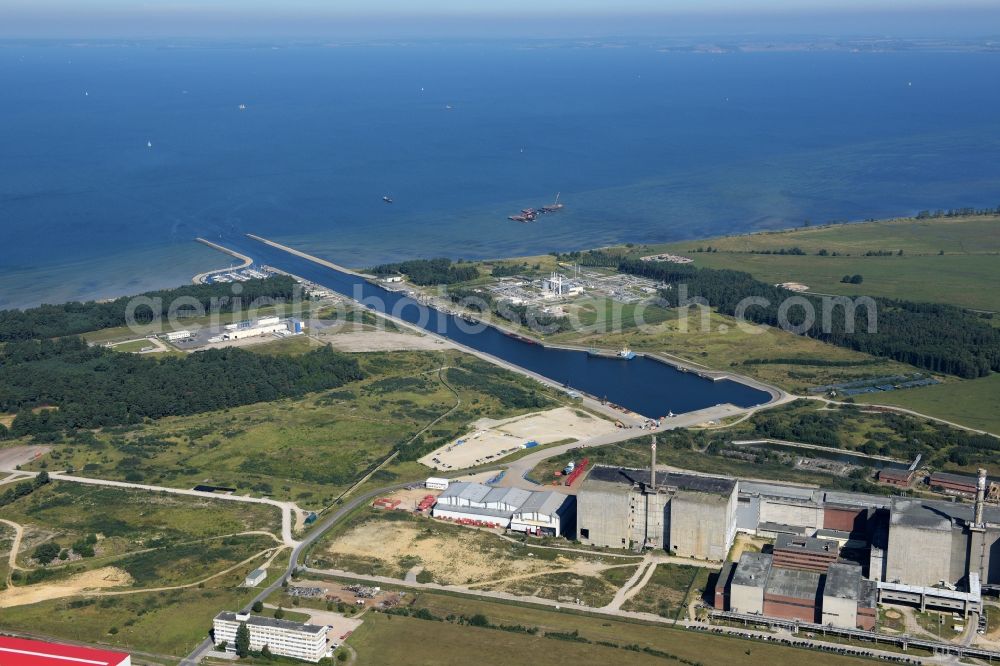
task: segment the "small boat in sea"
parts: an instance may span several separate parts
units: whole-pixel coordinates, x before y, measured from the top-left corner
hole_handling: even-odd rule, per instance
[[[393,200],[390,196],[386,195],[382,197],[383,201],[388,204],[392,204]]]
[[[618,353],[618,358],[625,360],[631,360],[635,358],[636,354],[625,345]]]
[[[147,148],[152,148],[153,146],[154,145],[150,142],[152,141],[147,141]]]
[[[239,110],[242,111],[246,110],[247,108],[247,106],[246,105],[241,103],[239,106]]]

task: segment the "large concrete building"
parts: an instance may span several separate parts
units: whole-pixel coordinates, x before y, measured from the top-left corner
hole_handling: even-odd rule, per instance
[[[856,628],[871,630],[876,626],[877,616],[877,583],[863,578],[861,567],[850,563],[836,563],[829,565],[822,590],[821,611],[821,623],[840,628]]]
[[[986,473],[982,470],[978,480],[977,501],[972,505],[955,502],[897,499],[892,504],[888,530],[888,551],[883,579],[890,582],[929,586],[961,586],[975,572],[983,585],[1000,586],[1000,509],[985,504]]]
[[[315,663],[330,655],[331,650],[327,640],[327,627],[296,622],[254,615],[229,612],[221,612],[215,618],[213,624],[215,645],[225,643],[227,652],[235,652],[236,635],[240,625],[245,623],[250,633],[250,650],[259,651],[266,645],[271,653],[278,656],[285,656]]]
[[[1000,509],[985,503],[987,478],[984,470],[976,481],[976,504],[886,497],[815,489],[774,483],[739,481],[737,523],[739,531],[776,539],[774,554],[776,566],[801,568],[810,561],[818,571],[824,558],[819,542],[828,540],[854,552],[852,557],[862,565],[862,576],[877,585],[879,600],[967,612],[980,610],[982,589],[1000,589]]]
[[[648,470],[595,466],[580,487],[577,497],[577,539],[589,545],[616,548],[640,549],[645,548],[662,549],[679,556],[723,561],[732,545],[736,530],[737,481],[727,478],[658,472],[654,479]]]
[[[849,563],[834,562],[826,566],[822,572],[808,569],[778,566],[772,554],[756,553],[744,553],[737,564],[727,563],[720,573],[715,595],[715,607],[721,610],[822,624],[843,628],[872,629],[876,624],[877,584],[863,579],[860,565]]]
[[[766,554],[758,553],[743,553],[738,563],[730,575],[729,604],[727,609],[739,613],[763,615],[764,611],[764,592],[772,567],[772,557]],[[720,580],[725,577],[720,573]]]

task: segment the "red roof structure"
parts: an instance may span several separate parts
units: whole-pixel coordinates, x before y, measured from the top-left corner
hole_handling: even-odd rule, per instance
[[[19,638],[0,636],[0,666],[131,666],[130,654]]]

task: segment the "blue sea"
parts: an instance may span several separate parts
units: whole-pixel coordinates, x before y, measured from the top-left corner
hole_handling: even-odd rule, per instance
[[[640,45],[602,48],[556,43],[430,43],[309,46],[303,45],[0,43],[0,308],[116,295],[187,282],[194,273],[227,264],[229,259],[193,242],[193,238],[252,231],[355,267],[411,257],[483,258],[585,248],[618,242],[666,241],[838,220],[911,214],[921,209],[1000,205],[1000,53],[894,52],[675,53]],[[559,192],[566,209],[530,225],[505,219],[522,208],[550,203]]]

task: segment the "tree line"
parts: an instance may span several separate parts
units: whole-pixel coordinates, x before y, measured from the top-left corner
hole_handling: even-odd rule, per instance
[[[303,395],[310,392],[334,388],[364,378],[356,359],[325,346],[298,356],[274,356],[254,353],[236,348],[206,350],[181,357],[154,358],[116,352],[100,347],[91,347],[78,337],[10,342],[0,350],[0,411],[17,413],[9,432],[14,436],[35,435],[79,428],[93,428],[138,423],[144,419],[191,414]]]
[[[906,363],[935,372],[970,378],[985,376],[992,371],[1000,371],[1000,331],[974,314],[955,306],[915,302],[878,297],[873,298],[877,308],[877,325],[872,333],[868,331],[868,312],[866,308],[835,308],[829,322],[819,322],[824,303],[820,297],[806,294],[797,294],[814,308],[818,321],[803,334],[837,346]],[[751,323],[779,326],[779,308],[789,295],[785,290],[760,281],[741,271],[711,269],[660,262],[625,260],[619,266],[619,271],[671,284],[686,284],[688,298],[704,298],[710,306],[727,315],[734,316],[745,297],[759,297],[767,301],[767,305],[749,307],[742,316]],[[807,319],[803,308],[791,307],[785,318],[793,326],[800,326]],[[660,294],[673,307],[679,304],[679,289],[663,289]]]
[[[127,317],[129,305],[135,297],[127,296],[108,301],[70,302],[58,305],[44,305],[22,310],[17,309],[0,311],[0,341],[9,341],[67,336],[129,324]],[[245,308],[252,303],[288,301],[293,297],[295,282],[291,277],[280,275],[262,279],[254,279],[239,283],[241,289],[237,300],[233,292],[234,284],[219,283],[191,285],[170,289],[147,292],[138,297],[148,299],[159,306],[139,306],[132,312],[135,323],[145,324],[167,316],[171,305],[181,298],[189,300],[192,305],[178,311],[177,315],[232,312],[234,308]],[[203,312],[196,313],[195,301],[199,304]]]
[[[1000,206],[993,208],[985,208],[963,207],[948,209],[939,209],[934,211],[926,210],[922,210],[916,215],[916,219],[948,218],[953,217],[986,216],[1000,216]]]
[[[370,272],[380,276],[402,274],[406,276],[412,283],[424,286],[442,284],[451,284],[473,280],[479,277],[479,272],[476,266],[472,264],[457,265],[447,258],[419,259],[395,263],[384,264],[371,268]]]

